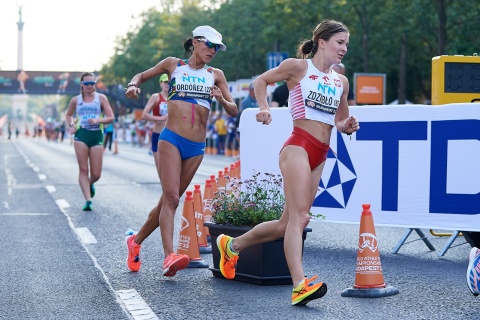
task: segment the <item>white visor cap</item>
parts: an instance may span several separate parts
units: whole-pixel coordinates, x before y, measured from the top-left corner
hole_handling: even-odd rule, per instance
[[[197,26],[193,31],[193,37],[203,37],[205,38],[212,43],[221,45],[220,46],[220,50],[222,51],[226,51],[226,47],[222,42],[222,36],[218,31],[213,28],[209,26]]]

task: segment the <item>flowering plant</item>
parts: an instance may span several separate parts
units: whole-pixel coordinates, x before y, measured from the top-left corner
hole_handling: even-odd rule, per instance
[[[220,189],[214,194],[211,205],[212,211],[212,220],[217,224],[252,227],[263,222],[279,219],[283,212],[285,201],[282,188],[282,178],[280,174],[264,173],[262,177],[261,173],[255,173],[252,178],[244,181],[238,181],[234,178],[229,182],[224,190]],[[324,217],[321,215],[316,215],[316,217]]]
[[[281,191],[282,181],[281,175],[277,175],[266,173],[261,178],[259,173],[255,173],[252,178],[244,181],[238,181],[234,178],[229,182],[224,190],[220,188],[214,195],[212,201],[212,219],[216,224],[221,224],[252,227],[262,222],[279,219],[283,211],[285,199]]]

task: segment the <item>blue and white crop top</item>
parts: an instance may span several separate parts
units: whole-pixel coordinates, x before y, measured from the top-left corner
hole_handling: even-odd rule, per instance
[[[83,129],[90,130],[100,130],[104,128],[99,124],[95,124],[93,125],[89,124],[88,119],[92,118],[96,119],[100,118],[102,112],[101,108],[100,97],[99,93],[95,92],[94,95],[94,100],[91,102],[84,102],[82,94],[78,95],[77,98],[76,114],[78,119],[77,126]]]
[[[179,60],[176,68],[171,76],[170,86],[168,100],[179,100],[203,106],[210,110],[212,101],[210,95],[211,89],[214,83],[213,71],[212,68],[206,65],[202,69],[194,70],[188,64],[188,60]]]
[[[335,114],[340,104],[340,99],[343,92],[343,86],[336,72],[332,70],[332,73],[327,74],[320,71],[313,65],[311,59],[307,59],[308,67],[305,76],[289,93],[289,107],[293,120],[302,119],[306,119],[318,121],[333,125]]]

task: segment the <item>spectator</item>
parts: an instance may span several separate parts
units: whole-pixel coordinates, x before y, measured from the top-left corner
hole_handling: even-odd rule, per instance
[[[286,82],[284,82],[278,86],[273,92],[272,94],[272,98],[270,104],[271,107],[288,107],[289,90],[286,84]]]
[[[257,100],[256,100],[254,92],[254,87],[252,82],[249,86],[249,91],[248,95],[244,98],[241,104],[241,111],[242,111],[249,108],[258,108]]]
[[[334,71],[345,76],[346,74],[346,69],[343,63],[333,64],[332,69]],[[353,106],[357,104],[356,103],[354,96],[354,90],[351,88],[349,88],[347,100],[349,106]]]
[[[234,117],[228,116],[227,127],[227,132],[228,130],[227,137],[227,149],[230,153],[231,156],[235,155],[238,148],[237,130],[236,121],[236,117]]]
[[[215,130],[217,134],[217,150],[218,154],[222,155],[225,154],[225,145],[227,134],[227,123],[224,116],[220,116],[215,122]]]
[[[103,149],[105,150],[108,143],[108,148],[110,152],[111,150],[113,138],[114,127],[114,123],[112,122],[106,127],[105,132],[104,140],[103,145]]]

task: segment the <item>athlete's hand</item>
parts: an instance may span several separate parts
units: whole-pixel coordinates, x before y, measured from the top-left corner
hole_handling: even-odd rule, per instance
[[[126,90],[125,94],[128,98],[133,99],[134,97],[134,99],[138,98],[138,95],[141,91],[141,89],[136,87],[137,86],[131,86],[124,89]]]
[[[350,134],[359,130],[360,129],[360,125],[356,117],[354,116],[350,116],[345,122],[342,129],[343,129],[344,133]]]
[[[213,85],[211,88],[210,98],[215,98],[220,104],[224,100],[222,92],[216,85]]]
[[[261,110],[257,113],[256,118],[257,122],[261,122],[264,124],[268,125],[272,120],[271,115],[269,110]]]

